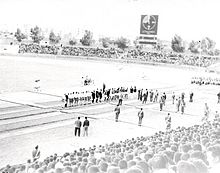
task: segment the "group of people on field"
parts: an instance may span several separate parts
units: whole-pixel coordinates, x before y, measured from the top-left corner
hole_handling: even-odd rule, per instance
[[[77,91],[69,93],[65,93],[64,96],[63,100],[64,102],[64,108],[81,105],[84,105],[94,103],[99,103],[105,101],[105,102],[112,101],[119,101],[119,99],[121,103],[122,99],[128,99],[129,91],[129,89],[125,87],[121,87],[115,88],[106,89],[104,86],[102,89],[98,89],[91,91],[85,91],[77,92]]]
[[[153,91],[151,88],[151,90],[145,89],[146,90],[142,89],[139,89],[138,92],[138,100],[142,101],[143,104],[146,104],[148,100],[151,102],[157,102],[158,100],[158,98],[159,94],[157,90]]]
[[[191,84],[206,85],[220,85],[220,78],[216,78],[206,77],[192,77],[191,82]]]
[[[186,101],[185,93],[183,91],[179,96],[174,93],[176,92],[172,92],[171,99],[172,104],[175,105],[176,105],[176,113],[179,112],[182,114],[184,114],[185,113]],[[142,104],[145,104],[148,99],[148,94],[149,96],[149,102],[157,102],[157,99],[154,98],[159,96],[157,89],[154,93],[151,89],[148,93],[148,89],[145,90],[141,89],[140,89],[137,91],[138,95],[138,100],[142,101]],[[167,99],[167,96],[165,92],[163,92],[163,93],[159,98],[159,110],[162,111]],[[204,116],[202,116],[202,122],[207,122],[209,118],[210,110],[207,103],[205,103]],[[140,108],[140,110],[138,113],[138,125],[141,126],[144,115],[143,108]],[[120,105],[119,103],[115,108],[114,110],[115,112],[115,121],[118,122],[119,116],[121,112]],[[165,119],[165,120],[167,127],[166,129],[169,130],[171,127],[171,117],[169,112],[168,115]],[[191,91],[189,94],[189,100],[188,100],[191,104],[194,100],[194,93]],[[215,120],[218,121],[220,120],[218,111],[216,111],[215,114]],[[217,94],[218,98],[218,103],[220,103],[220,92]]]
[[[82,120],[81,122],[80,118],[79,116],[75,122],[75,133],[74,131],[75,136],[76,136],[80,137],[81,135],[81,125],[83,128],[83,136],[88,136],[88,130],[90,123],[87,117],[85,117],[85,119],[82,124]]]
[[[143,108],[140,108],[140,109],[137,114],[138,120],[138,126],[142,126],[142,120],[144,116],[144,113]],[[115,122],[118,122],[119,120],[119,116],[121,112],[121,111],[119,103],[115,108],[114,110],[115,114]]]

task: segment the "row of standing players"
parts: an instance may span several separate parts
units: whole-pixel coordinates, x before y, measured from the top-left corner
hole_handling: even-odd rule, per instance
[[[122,87],[107,89],[106,90],[105,86],[104,84],[102,89],[97,89],[91,92],[89,91],[78,92],[78,91],[73,92],[69,93],[65,93],[64,96],[63,100],[64,102],[64,107],[70,107],[80,105],[84,105],[92,103],[98,103],[103,101],[107,102],[110,101],[117,100],[121,101],[122,99],[126,99],[128,98],[128,94],[136,93],[137,91],[136,86],[130,88],[130,91],[128,88]]]
[[[146,89],[145,92],[142,88],[141,90],[138,90],[138,100],[142,101],[143,104],[147,104],[146,103],[148,99],[148,95],[149,97],[149,101],[152,102],[158,102],[158,97],[159,99],[160,111],[162,111],[164,106],[165,106],[165,101],[166,103],[167,96],[165,92],[159,97],[159,94],[157,90],[154,90],[156,91]],[[172,104],[174,104],[176,100],[176,111],[179,112],[180,110],[183,115],[185,109],[184,109],[186,105],[185,100],[185,93],[182,93],[181,96],[180,96],[176,98],[176,96],[174,92],[172,94]],[[189,102],[193,102],[193,92],[191,92],[189,96]]]

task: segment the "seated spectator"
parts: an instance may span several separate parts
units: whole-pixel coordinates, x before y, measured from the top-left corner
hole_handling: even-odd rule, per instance
[[[220,146],[218,143],[217,145],[211,146],[207,149],[207,157],[209,164],[211,168],[211,171],[209,172],[214,173],[217,171],[217,173],[220,169]]]
[[[135,166],[134,166],[130,168],[124,173],[143,173],[143,171],[139,168]]]
[[[186,161],[180,161],[179,163],[178,161],[177,168],[177,173],[199,173],[196,167],[193,163]]]
[[[109,166],[111,167],[108,167],[107,173],[120,173],[119,167],[113,166]]]
[[[88,168],[88,173],[98,173],[99,171],[99,170],[98,166],[95,166],[93,165]]]
[[[192,162],[197,169],[197,172],[200,173],[209,173],[208,167],[202,160],[198,159],[191,159],[188,161]]]
[[[151,169],[148,163],[144,161],[139,161],[138,163],[137,161],[136,167],[141,169],[143,173],[150,173],[151,171]]]
[[[166,157],[160,154],[155,154],[149,161],[149,165],[152,167],[153,171],[160,170],[167,170],[168,168],[168,161]]]

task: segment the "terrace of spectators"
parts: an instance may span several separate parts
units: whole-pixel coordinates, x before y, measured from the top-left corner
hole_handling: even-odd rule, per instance
[[[19,47],[19,53],[25,53],[46,54],[59,55],[80,56],[90,57],[113,58],[121,58],[126,60],[127,59],[135,59],[147,62],[163,63],[172,64],[183,65],[196,66],[207,67],[219,61],[219,58],[210,56],[202,55],[200,58],[200,55],[184,54],[177,53],[171,52],[161,52],[138,50],[139,49],[122,50],[114,48],[103,48],[83,47],[61,46],[63,47],[58,46],[31,44],[21,44]]]

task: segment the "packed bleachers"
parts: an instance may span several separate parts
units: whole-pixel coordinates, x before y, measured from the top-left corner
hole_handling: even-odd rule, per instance
[[[66,46],[62,48],[62,55],[80,56],[88,56],[92,57],[97,56],[95,57],[112,58],[116,58],[117,56],[117,52],[119,51],[113,48],[108,49],[96,48],[79,47],[70,47]]]
[[[46,45],[32,44],[21,44],[19,47],[19,53],[29,53],[44,54],[50,54],[57,55],[59,50],[59,47],[50,45]]]
[[[166,63],[173,64],[184,65],[199,66],[206,67],[214,63],[216,61],[210,57],[206,56],[201,56],[201,59],[199,56],[193,55],[180,54],[171,52],[151,52],[143,51],[136,49],[132,49],[134,50],[129,50],[127,56],[123,58],[136,58],[151,62]]]
[[[191,82],[191,84],[206,85],[220,85],[220,78],[215,77],[217,78],[207,77],[192,77]]]
[[[19,47],[19,53],[27,53],[48,54],[52,54],[57,55],[59,51],[61,55],[78,56],[94,57],[111,58],[118,58],[120,57],[124,59],[135,59],[149,62],[174,64],[183,65],[197,66],[206,67],[216,62],[216,58],[213,58],[209,56],[201,56],[189,54],[190,55],[184,54],[180,54],[172,52],[153,52],[136,49],[131,49],[127,51],[119,50],[121,49],[111,48],[101,48],[85,47],[59,46],[49,45],[27,44],[21,44]]]

